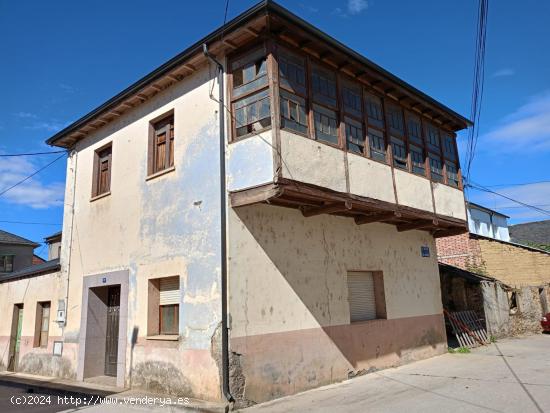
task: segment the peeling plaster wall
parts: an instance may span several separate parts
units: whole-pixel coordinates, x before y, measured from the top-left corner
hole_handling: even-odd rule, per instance
[[[450,216],[459,219],[466,220],[467,218],[463,192],[458,189],[439,183],[432,183],[433,187],[436,211],[438,214]]]
[[[68,342],[78,343],[81,314],[82,280],[84,276],[122,270],[129,270],[129,297],[128,316],[126,363],[126,385],[138,386],[208,399],[220,399],[219,372],[210,349],[211,338],[221,317],[219,293],[220,283],[220,247],[219,156],[218,103],[208,97],[213,81],[206,66],[172,86],[79,142],[69,164],[64,221],[62,271],[70,277],[68,322],[65,337]],[[147,339],[147,279],[180,275],[180,341],[174,346]],[[174,171],[147,181],[147,156],[149,121],[174,110],[175,124]],[[94,151],[112,141],[111,195],[90,202]],[[74,224],[72,224],[71,203],[75,199]],[[133,331],[137,331],[137,343],[132,343]],[[76,179],[76,192],[72,191],[73,179]]]
[[[428,233],[419,231],[397,232],[394,226],[379,223],[357,226],[352,219],[327,215],[305,218],[297,210],[265,205],[257,205],[231,210],[229,216],[229,275],[231,326],[231,349],[240,355],[241,365],[245,378],[245,398],[257,402],[343,379],[359,371],[387,367],[445,352],[445,335],[434,239]],[[383,271],[387,319],[350,324],[346,274],[350,270]],[[420,248],[423,244],[429,246],[432,253],[430,258],[421,257]]]
[[[8,366],[10,338],[14,304],[23,304],[23,321],[21,335],[21,344],[19,356],[18,371],[34,374],[50,376],[58,376],[66,378],[74,378],[75,373],[70,349],[65,350],[62,357],[53,356],[53,341],[61,340],[62,330],[55,321],[58,304],[58,300],[64,298],[65,284],[59,271],[39,276],[24,278],[0,283],[0,312],[3,316],[0,326],[0,366],[2,370]],[[38,302],[51,302],[48,345],[44,348],[34,347],[35,327]]]
[[[228,146],[227,151],[227,187],[229,191],[235,191],[273,182],[275,173],[273,167],[274,163],[273,158],[273,152],[272,131],[269,130],[256,136],[252,136],[242,140],[235,142]]]

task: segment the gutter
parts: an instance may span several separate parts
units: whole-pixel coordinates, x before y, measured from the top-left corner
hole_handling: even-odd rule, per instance
[[[220,168],[220,181],[221,239],[221,297],[222,315],[221,320],[222,326],[222,389],[224,396],[228,402],[234,402],[234,398],[231,394],[229,383],[229,348],[228,325],[227,274],[227,216],[226,178],[225,145],[225,123],[224,116],[225,112],[224,97],[224,67],[216,58],[209,53],[206,43],[202,45],[204,55],[215,64],[218,70],[218,74],[219,94],[218,98],[219,110],[219,127],[220,131],[219,144]]]

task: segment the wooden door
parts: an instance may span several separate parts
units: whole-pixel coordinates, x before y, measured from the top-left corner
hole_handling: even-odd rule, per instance
[[[17,304],[14,308],[12,323],[12,329],[10,339],[9,355],[8,366],[8,371],[17,371],[17,367],[18,363],[21,338],[23,315],[23,304]]]
[[[117,377],[118,346],[119,330],[120,298],[120,286],[108,286],[107,311],[106,345],[104,375]]]

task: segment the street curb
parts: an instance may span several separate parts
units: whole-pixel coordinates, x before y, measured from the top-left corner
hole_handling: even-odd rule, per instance
[[[163,394],[140,393],[122,394],[130,391],[126,388],[118,390],[95,389],[64,383],[46,382],[24,377],[16,377],[0,375],[0,385],[26,390],[28,394],[39,393],[53,396],[72,397],[79,398],[83,400],[87,400],[91,398],[95,399],[92,405],[91,399],[89,406],[98,405],[100,400],[108,397],[113,398],[140,398],[149,397],[170,398],[174,399],[182,396],[167,395]],[[227,412],[227,406],[218,403],[205,402],[189,398],[189,404],[167,404],[163,407],[169,407],[187,412],[194,411],[208,413],[223,413]],[[151,405],[152,408],[164,408],[161,406]],[[126,407],[138,407],[138,405],[129,405]]]

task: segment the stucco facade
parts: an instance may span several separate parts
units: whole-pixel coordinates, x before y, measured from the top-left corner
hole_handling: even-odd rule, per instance
[[[258,402],[344,379],[358,373],[397,365],[443,353],[446,347],[436,256],[421,257],[420,246],[427,246],[434,252],[434,238],[422,231],[398,233],[392,225],[380,224],[359,227],[348,218],[328,216],[305,218],[295,210],[271,206],[251,206],[231,210],[229,223],[230,275],[231,350],[238,354],[245,382],[244,399]],[[346,277],[348,271],[382,271],[387,318],[350,324]]]

